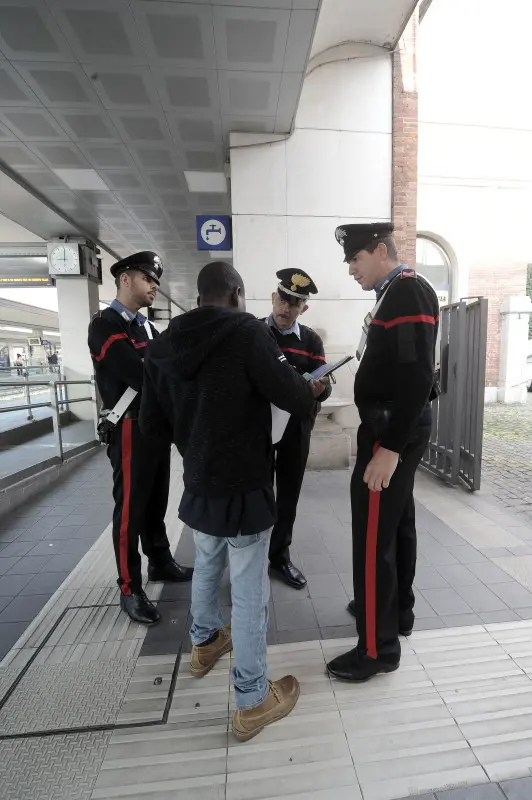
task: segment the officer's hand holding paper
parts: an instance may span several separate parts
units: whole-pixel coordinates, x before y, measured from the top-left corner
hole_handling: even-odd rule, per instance
[[[317,399],[323,392],[327,383],[324,379],[338,369],[353,359],[353,356],[345,356],[337,362],[333,364],[323,364],[311,373],[306,373],[303,377],[308,380],[314,396]],[[281,439],[288,424],[291,414],[271,404],[272,424],[272,443],[277,444]]]

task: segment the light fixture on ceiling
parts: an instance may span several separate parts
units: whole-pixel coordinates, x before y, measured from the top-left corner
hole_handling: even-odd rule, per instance
[[[20,333],[33,333],[33,329],[29,329],[24,327],[20,327],[7,325],[2,325],[1,327],[0,325],[0,330],[13,332]]]
[[[72,190],[99,190],[110,191],[108,186],[104,182],[98,173],[92,169],[62,169],[54,169],[53,172]]]
[[[43,334],[49,336],[53,336],[60,337],[60,333],[59,331],[55,331],[43,330]]]
[[[225,174],[221,172],[185,171],[184,173],[187,183],[190,192],[199,193],[227,193],[227,180]]]

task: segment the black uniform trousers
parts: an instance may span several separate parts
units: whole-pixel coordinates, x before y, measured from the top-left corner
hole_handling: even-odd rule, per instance
[[[122,592],[127,595],[142,589],[141,560],[139,552],[139,538],[144,553],[152,565],[163,565],[172,558],[164,520],[167,508],[170,476],[170,449],[144,437],[140,431],[137,419],[125,418],[117,426],[113,433],[107,452],[113,468],[113,494],[115,505],[113,516],[113,538],[118,574],[118,583]]]
[[[415,599],[412,587],[415,575],[417,544],[413,490],[416,470],[428,444],[430,433],[430,425],[416,428],[415,435],[404,451],[388,488],[378,492],[370,492],[363,479],[366,468],[378,446],[374,425],[363,422],[359,427],[357,459],[351,481],[351,492],[354,584],[357,628],[359,636],[358,648],[370,657],[390,663],[398,663],[401,653],[398,631],[413,628]]]
[[[269,556],[270,564],[282,564],[290,559],[290,548],[297,511],[297,507],[302,486],[309,452],[311,435],[314,424],[314,418],[302,420],[292,416],[280,441],[275,447],[272,480],[276,486],[276,496],[277,520],[273,528],[270,541]]]

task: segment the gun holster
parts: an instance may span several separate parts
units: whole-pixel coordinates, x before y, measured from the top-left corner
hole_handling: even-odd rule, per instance
[[[105,410],[101,411],[97,427],[97,432],[99,440],[102,444],[108,445],[111,443],[112,437],[116,427],[108,418],[109,411]]]

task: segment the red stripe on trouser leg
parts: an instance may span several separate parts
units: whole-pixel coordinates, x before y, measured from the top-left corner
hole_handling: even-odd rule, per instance
[[[123,491],[122,512],[119,539],[119,547],[120,577],[122,581],[121,590],[124,595],[131,595],[131,589],[130,588],[131,580],[128,567],[128,539],[129,517],[131,486],[131,462],[132,440],[132,419],[125,419],[122,424],[122,457]]]
[[[365,582],[366,596],[366,647],[368,656],[377,660],[376,625],[376,591],[377,547],[380,504],[380,492],[369,491],[369,499],[366,544]],[[373,451],[375,455],[381,444],[376,443]]]

